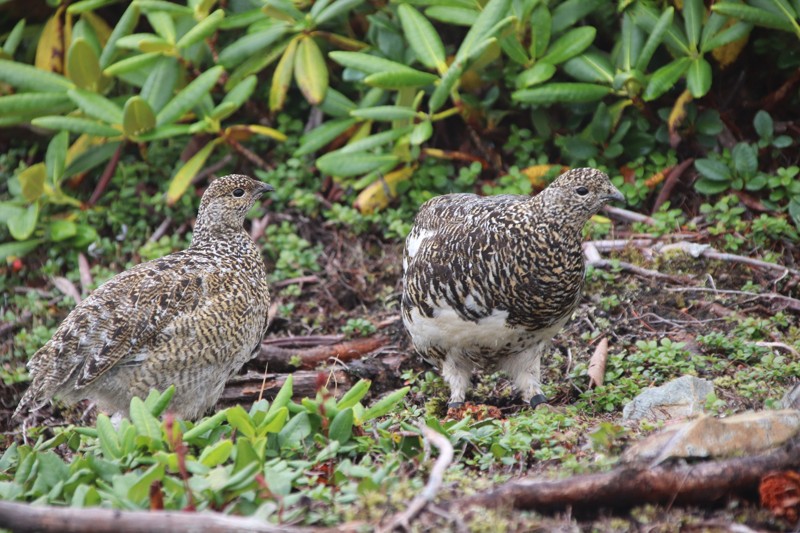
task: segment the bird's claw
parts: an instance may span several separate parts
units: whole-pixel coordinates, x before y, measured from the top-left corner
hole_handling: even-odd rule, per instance
[[[534,408],[540,404],[548,402],[547,401],[547,397],[543,394],[540,393],[535,395],[530,399],[529,403],[532,408]]]

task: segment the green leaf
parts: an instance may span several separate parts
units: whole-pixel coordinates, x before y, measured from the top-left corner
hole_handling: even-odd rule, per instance
[[[31,122],[33,125],[55,130],[62,130],[75,133],[83,134],[87,134],[99,137],[114,137],[119,136],[121,132],[113,128],[102,123],[87,119],[83,119],[74,117],[50,116],[34,118]]]
[[[331,422],[328,435],[330,440],[334,440],[339,442],[339,444],[345,444],[351,439],[354,419],[353,409],[348,407],[338,412]]]
[[[315,18],[315,22],[317,25],[321,25],[339,16],[349,12],[364,2],[364,0],[336,0],[325,8],[321,10]]]
[[[73,176],[90,170],[110,159],[119,146],[120,142],[107,142],[94,147],[90,150],[88,150],[79,155],[72,160],[65,171],[65,177]]]
[[[667,91],[673,88],[676,83],[688,70],[692,61],[689,57],[684,57],[672,61],[659,69],[653,73],[648,84],[643,93],[643,100],[648,101],[656,99]]]
[[[227,417],[227,413],[228,409],[224,409],[219,411],[212,416],[204,419],[200,423],[184,433],[183,440],[187,442],[191,442],[218,427]]]
[[[9,84],[18,89],[25,90],[48,92],[63,92],[75,86],[72,82],[63,76],[41,70],[33,66],[6,60],[0,58],[0,80]]]
[[[127,75],[132,75],[138,72],[151,72],[158,61],[164,57],[161,53],[147,53],[145,54],[139,54],[119,61],[105,68],[103,73],[108,76],[114,76],[119,77]]]
[[[12,58],[14,55],[22,39],[26,23],[25,19],[20,19],[14,26],[3,44],[2,51],[7,57]]]
[[[414,72],[415,70],[401,63],[360,52],[334,51],[329,53],[329,57],[343,66],[364,72],[368,74],[379,73],[389,71],[410,71]]]
[[[350,388],[341,398],[338,402],[336,406],[340,411],[352,407],[365,397],[369,390],[372,382],[367,379],[360,379],[357,383]]]
[[[573,29],[567,32],[550,45],[547,52],[541,59],[541,61],[557,65],[581,53],[592,44],[596,35],[596,28],[589,26],[582,27]]]
[[[158,391],[150,391],[156,393],[156,398],[152,403],[148,403],[147,406],[151,414],[155,417],[159,417],[167,408],[175,393],[175,386],[172,384],[159,394]]]
[[[635,68],[641,72],[645,72],[654,53],[657,48],[661,43],[667,30],[671,27],[674,15],[674,8],[670,5],[658,18],[652,26],[647,39],[635,63]]]
[[[96,426],[101,449],[104,455],[110,459],[120,459],[122,455],[118,433],[114,428],[108,416],[102,413],[97,415]]]
[[[174,45],[176,41],[176,30],[173,18],[168,12],[160,10],[157,11],[144,9],[140,1],[140,7],[141,5],[150,25],[155,31],[157,35],[167,43]]]
[[[14,239],[18,241],[25,241],[32,235],[35,229],[39,211],[39,207],[38,203],[33,203],[21,212],[19,216],[7,219],[7,224],[9,232]]]
[[[47,114],[70,111],[75,107],[73,103],[67,95],[63,92],[32,92],[30,93],[22,93],[4,96],[0,96],[0,115],[8,115],[13,114],[26,115],[32,117]]]
[[[404,127],[395,128],[354,141],[336,151],[329,154],[353,154],[359,152],[365,152],[394,141],[412,132],[413,126],[409,125]]]
[[[325,100],[320,104],[319,108],[327,115],[329,115],[335,118],[344,118],[349,117],[349,113],[351,110],[356,108],[356,104],[344,95],[329,86],[329,90],[327,91]]]
[[[285,406],[267,415],[257,429],[257,436],[263,436],[269,433],[277,433],[281,431],[285,424],[289,416],[288,410]]]
[[[123,120],[123,111],[117,104],[97,93],[85,90],[81,88],[76,88],[66,91],[69,97],[85,114],[102,121],[108,124],[121,125]]]
[[[130,416],[138,435],[146,437],[156,442],[161,440],[161,429],[158,421],[145,406],[141,398],[135,396],[131,399],[130,406]]]
[[[719,194],[728,190],[729,188],[729,182],[722,182],[710,180],[706,178],[701,178],[694,183],[694,188],[702,194],[711,195]]]
[[[443,76],[439,84],[434,90],[428,104],[430,113],[434,113],[443,106],[447,99],[455,89],[465,68],[465,61],[456,59],[450,66]]]
[[[754,128],[761,139],[772,139],[774,132],[774,125],[773,120],[769,113],[763,110],[759,110],[756,114],[753,121]]]
[[[702,51],[704,52],[713,50],[714,49],[745,38],[749,35],[752,29],[753,25],[746,22],[739,22],[710,37],[704,44]]]
[[[294,67],[296,51],[299,39],[295,38],[289,42],[278,63],[273,74],[269,96],[269,105],[271,111],[276,111],[283,108],[291,80]]]
[[[540,58],[545,52],[549,46],[551,34],[551,15],[549,10],[544,3],[540,3],[532,12],[530,17],[531,39],[529,50],[530,56],[535,59]]]
[[[449,24],[467,27],[474,25],[479,15],[478,12],[471,8],[444,6],[432,6],[425,9],[425,15],[432,19]]]
[[[225,70],[220,66],[215,66],[200,75],[170,100],[156,116],[156,122],[157,126],[173,123],[179,120],[188,110],[197,105],[201,98],[209,93]]]
[[[307,101],[313,105],[317,105],[323,101],[328,87],[328,70],[321,52],[313,37],[307,36],[298,43],[296,58],[294,62],[294,75],[297,83]]]
[[[74,82],[77,87],[89,90],[96,90],[99,84],[100,78],[102,73],[97,55],[93,47],[85,39],[77,39],[70,46],[67,56],[67,70],[69,74],[69,78]]]
[[[421,87],[431,84],[439,78],[433,74],[417,71],[404,71],[392,71],[376,73],[368,75],[363,81],[368,85],[383,89],[399,89],[408,87],[412,88]]]
[[[366,410],[363,415],[360,422],[363,423],[370,420],[384,415],[390,412],[396,405],[400,403],[410,390],[410,387],[405,387],[387,395],[375,403]]]
[[[278,444],[280,448],[300,446],[305,438],[311,434],[312,430],[308,413],[302,412],[292,417],[283,428],[278,435]]]
[[[343,153],[336,151],[325,155],[316,160],[318,169],[326,174],[343,177],[350,177],[365,174],[380,168],[396,165],[399,160],[398,156],[391,154],[385,154]]]
[[[581,19],[605,3],[605,0],[567,0],[560,3],[553,9],[552,22],[552,29],[553,33],[558,33],[567,28],[575,25]]]
[[[227,440],[222,440],[211,446],[205,448],[198,459],[200,463],[208,467],[212,468],[227,461],[233,450],[233,441],[225,439]]]
[[[49,239],[54,242],[60,242],[75,236],[77,232],[77,227],[75,223],[67,220],[55,220],[50,222],[48,227],[49,233]]]
[[[591,102],[599,100],[610,93],[611,89],[605,86],[585,83],[549,83],[546,86],[519,90],[512,93],[512,99],[520,102],[533,104],[546,105],[557,103],[574,103]]]
[[[433,133],[433,126],[431,120],[425,120],[416,124],[409,138],[409,142],[414,146],[418,146],[430,139]]]
[[[215,32],[220,25],[225,16],[224,9],[217,9],[184,34],[176,43],[176,47],[180,49],[189,47],[205,39]]]
[[[755,146],[747,143],[737,143],[731,151],[731,154],[736,172],[741,177],[749,177],[754,175],[758,168],[758,153]]]
[[[138,23],[140,12],[137,2],[131,2],[126,9],[114,27],[99,58],[99,64],[101,68],[106,69],[112,62],[117,51],[116,43],[120,38],[130,34]]]
[[[689,45],[694,50],[698,49],[705,10],[704,4],[702,0],[683,0],[683,7],[682,11],[684,20],[684,26]]]
[[[346,118],[344,119],[338,119],[326,122],[316,128],[305,134],[300,139],[300,147],[295,151],[294,156],[299,157],[310,154],[319,150],[337,138],[358,122],[354,119]]]
[[[38,163],[26,168],[17,175],[20,185],[23,198],[28,202],[33,202],[39,199],[44,192],[44,186],[47,176],[46,166],[42,163]]]
[[[282,408],[287,406],[291,400],[293,393],[293,376],[289,374],[281,388],[275,397],[267,413],[267,417],[275,413]]]
[[[572,58],[565,63],[563,67],[565,72],[579,81],[593,83],[604,83],[609,85],[613,84],[615,75],[615,70],[607,56],[598,52],[589,52],[580,56]]]
[[[160,481],[164,478],[165,470],[165,466],[162,462],[152,465],[131,487],[127,494],[129,500],[140,505],[144,504],[148,500],[151,485],[156,481]]]
[[[33,250],[43,243],[43,239],[35,239],[22,242],[9,242],[0,244],[0,261],[5,261],[12,257],[21,257]]]
[[[783,17],[765,9],[751,6],[742,3],[732,2],[721,2],[713,4],[711,9],[715,12],[734,18],[760,26],[770,28],[796,33],[797,30],[788,17]]]
[[[56,134],[51,140],[48,146],[45,156],[45,162],[48,180],[53,184],[58,184],[63,177],[66,163],[66,157],[69,144],[69,135],[65,130]]]
[[[516,88],[524,88],[543,83],[551,78],[556,73],[556,67],[552,64],[541,62],[537,62],[534,66],[521,72],[516,79]]]
[[[279,22],[275,24],[255,33],[248,34],[235,41],[222,50],[219,55],[219,64],[229,69],[238,65],[249,58],[258,55],[263,55],[269,47],[283,37],[289,30],[289,26],[282,22]]]
[[[135,138],[141,134],[151,131],[155,126],[155,114],[146,100],[139,96],[132,96],[125,104],[122,123],[125,136],[131,138]]]
[[[241,107],[250,97],[253,93],[257,84],[257,76],[251,75],[244,79],[231,89],[227,93],[220,104],[213,110],[212,115],[216,120],[222,120],[226,118]],[[222,111],[227,105],[229,110],[224,112]]]
[[[704,159],[695,160],[694,165],[697,171],[708,180],[728,183],[732,177],[730,170],[727,165],[719,161],[711,159]]]
[[[227,419],[230,425],[245,436],[249,438],[252,438],[256,436],[255,427],[249,415],[240,405],[237,405],[228,409]]]
[[[712,73],[711,66],[703,57],[699,57],[691,61],[687,75],[687,87],[694,98],[699,98],[705,95],[710,90],[712,79]]]
[[[489,0],[461,43],[455,57],[455,61],[461,60],[465,60],[471,56],[476,48],[487,39],[491,37],[499,30],[496,26],[510,10],[510,0]]]
[[[145,81],[139,94],[140,97],[147,101],[152,112],[156,113],[160,112],[169,100],[173,97],[182,69],[177,59],[173,57],[162,57],[155,65],[150,72]]]
[[[666,28],[663,35],[663,41],[674,55],[687,56],[692,53],[689,47],[687,39],[683,31],[673,20]],[[636,2],[633,7],[631,13],[637,25],[641,27],[647,32],[653,32],[660,21],[664,16],[663,12],[660,17],[655,9],[648,4],[641,2]]]
[[[401,4],[398,8],[398,13],[406,40],[411,46],[420,62],[429,68],[435,69],[441,73],[445,72],[447,68],[445,61],[445,49],[440,37],[431,23],[413,7],[408,4]]]
[[[412,119],[417,116],[417,112],[411,108],[398,106],[385,105],[366,108],[355,109],[350,112],[351,116],[363,119],[385,121],[392,121],[406,119]]]
[[[168,205],[173,205],[184,193],[191,183],[191,181],[204,165],[217,145],[224,141],[222,138],[217,138],[208,142],[204,147],[199,150],[184,164],[178,170],[170,182],[166,195],[166,201]]]

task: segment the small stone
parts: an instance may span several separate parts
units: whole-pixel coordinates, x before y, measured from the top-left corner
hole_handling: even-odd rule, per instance
[[[692,376],[683,376],[658,387],[653,387],[646,389],[630,402],[623,407],[623,421],[637,421],[645,419],[653,421],[660,420],[671,420],[689,417],[703,413],[707,397],[714,392],[713,385],[710,381]]]
[[[789,389],[783,397],[781,401],[781,406],[785,409],[800,409],[800,383],[796,383],[791,389]]]

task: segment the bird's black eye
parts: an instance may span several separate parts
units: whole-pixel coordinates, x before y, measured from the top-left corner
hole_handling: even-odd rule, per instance
[[[245,192],[244,190],[240,188],[235,188],[232,193],[234,197],[241,197],[243,196]]]
[[[583,196],[584,196],[589,193],[589,192],[588,188],[581,186],[577,188],[576,187],[575,191],[578,195]]]

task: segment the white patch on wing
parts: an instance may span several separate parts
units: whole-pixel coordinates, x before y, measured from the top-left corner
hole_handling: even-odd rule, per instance
[[[406,252],[409,259],[412,259],[416,254],[424,240],[435,235],[435,232],[431,230],[421,230],[419,231],[412,231],[406,239]]]

